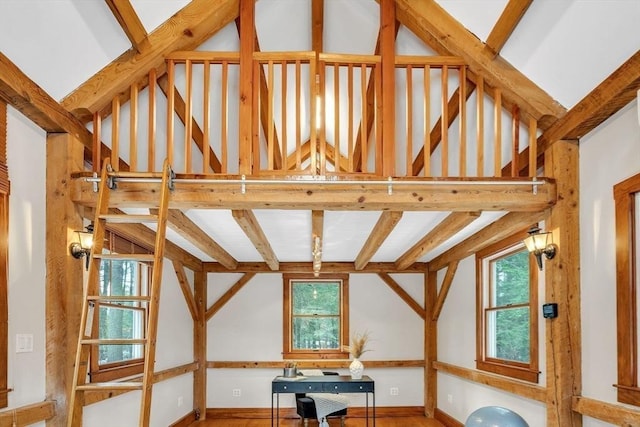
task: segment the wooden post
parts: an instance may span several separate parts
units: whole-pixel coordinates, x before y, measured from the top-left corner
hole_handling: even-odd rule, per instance
[[[207,293],[207,273],[201,270],[194,272],[194,294],[197,310],[197,317],[194,321],[194,359],[198,364],[198,368],[194,373],[194,409],[200,413],[200,420],[206,419],[206,394],[207,378],[206,374],[207,370],[206,362],[207,344],[207,333],[206,329],[207,323],[206,315]]]
[[[382,176],[393,176],[395,172],[395,58],[396,16],[396,6],[394,0],[380,0],[380,45],[382,77]],[[362,142],[363,147],[368,142],[364,140]]]
[[[68,134],[49,134],[47,138],[46,199],[46,399],[55,402],[55,416],[46,422],[48,427],[66,426],[67,412],[67,401],[70,393],[82,304],[84,260],[77,260],[70,255],[68,247],[73,238],[74,230],[81,230],[83,224],[82,217],[77,208],[70,199],[70,172],[83,170],[83,158],[84,146],[79,140]]]
[[[433,311],[436,304],[437,296],[437,271],[430,271],[425,273],[425,309],[426,313],[424,326],[425,330],[424,351],[425,367],[424,371],[425,381],[425,394],[424,398],[425,416],[428,418],[434,418],[437,405],[437,372],[433,366],[433,362],[437,361],[437,319],[434,321]]]
[[[240,0],[240,72],[239,139],[239,174],[250,175],[253,167],[259,168],[259,165],[252,165],[252,138],[253,134],[252,130],[254,106],[252,102],[253,98],[253,78],[252,74],[253,70],[253,55],[255,43],[255,31],[254,14],[255,0]]]
[[[554,319],[545,319],[546,335],[547,427],[579,427],[583,424],[581,414],[572,411],[572,397],[581,395],[581,341],[579,253],[579,179],[578,146],[572,141],[556,141],[545,153],[545,176],[556,179],[558,197],[545,224],[546,231],[553,231],[553,241],[558,246],[554,259],[544,261],[546,301],[558,303],[558,317]]]

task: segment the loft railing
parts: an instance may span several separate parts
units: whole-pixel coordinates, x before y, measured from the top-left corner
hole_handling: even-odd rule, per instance
[[[373,55],[317,54],[313,52],[256,52],[253,57],[252,138],[251,153],[239,152],[239,54],[234,52],[195,52],[175,52],[166,58],[166,72],[159,76],[152,69],[145,86],[135,83],[124,96],[114,98],[110,116],[103,118],[96,114],[93,126],[96,146],[93,163],[100,165],[99,141],[111,148],[111,159],[120,159],[135,171],[158,171],[163,159],[167,157],[177,173],[238,175],[239,158],[251,159],[251,175],[382,175],[381,57]],[[536,176],[536,154],[537,123],[532,119],[522,124],[517,107],[505,108],[500,91],[487,86],[481,78],[470,73],[462,60],[456,57],[397,56],[395,62],[396,109],[395,114],[395,176],[454,177],[472,178],[518,176],[523,169],[531,176]],[[528,157],[524,157],[525,147],[531,147]]]

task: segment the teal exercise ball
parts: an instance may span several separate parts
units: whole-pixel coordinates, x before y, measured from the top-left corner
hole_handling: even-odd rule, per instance
[[[467,427],[528,427],[527,423],[521,416],[510,410],[502,407],[494,406],[487,406],[475,410],[467,419],[464,426]]]

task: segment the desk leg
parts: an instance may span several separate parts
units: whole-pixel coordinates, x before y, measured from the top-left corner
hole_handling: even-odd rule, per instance
[[[376,423],[376,419],[375,410],[376,406],[375,401],[375,392],[372,393],[373,405],[373,426],[375,427]]]
[[[369,392],[365,393],[366,404],[365,407],[365,411],[366,427],[370,426],[369,425]]]

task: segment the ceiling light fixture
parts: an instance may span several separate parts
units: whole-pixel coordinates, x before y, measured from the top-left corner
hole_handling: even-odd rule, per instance
[[[546,258],[550,260],[555,257],[557,246],[553,243],[552,232],[541,232],[540,227],[534,226],[528,230],[529,236],[523,240],[529,252],[535,255],[539,270],[543,271],[542,262],[542,255],[544,254]]]
[[[319,236],[314,236],[313,243],[312,253],[313,263],[313,268],[314,276],[317,277],[319,276],[321,267],[322,259],[322,247],[321,240]]]

